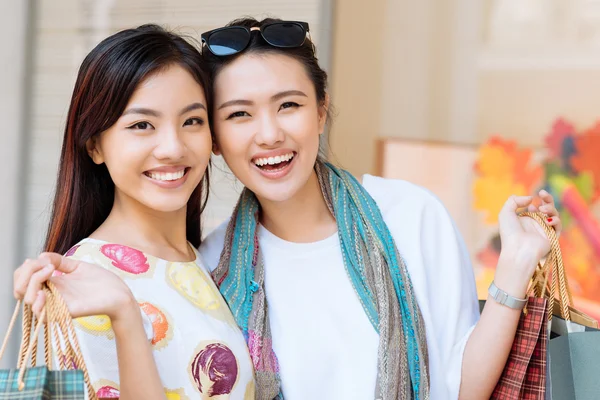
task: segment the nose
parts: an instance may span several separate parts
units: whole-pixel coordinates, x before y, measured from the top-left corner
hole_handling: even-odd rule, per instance
[[[154,155],[157,159],[162,160],[178,161],[184,157],[186,148],[185,144],[182,139],[182,137],[177,127],[166,128],[166,127],[157,133],[157,142],[154,151]]]
[[[258,130],[255,136],[255,142],[259,145],[267,147],[272,147],[284,141],[285,136],[284,131],[279,124],[275,115],[273,115],[270,113],[265,113],[262,117],[258,126]]]

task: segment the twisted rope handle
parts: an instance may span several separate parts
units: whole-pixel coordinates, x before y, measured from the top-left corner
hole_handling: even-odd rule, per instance
[[[66,370],[71,369],[77,369],[82,371],[84,376],[84,380],[88,390],[88,398],[91,400],[97,400],[95,392],[90,380],[83,356],[81,352],[74,327],[72,318],[67,306],[62,297],[52,282],[48,281],[45,288],[47,296],[51,300],[49,310],[50,314],[49,319],[50,332],[54,330],[56,339],[58,331],[62,337],[65,348],[57,347],[60,351],[62,358],[61,362]]]
[[[18,300],[9,324],[6,335],[5,336],[2,345],[0,349],[0,361],[1,359],[4,354],[7,347],[10,336],[11,333],[13,329],[19,314],[21,304],[21,300]],[[20,363],[20,357],[19,359],[18,363],[19,361]]]
[[[30,343],[32,326],[32,320],[33,316],[31,308],[29,305],[23,304],[22,332],[22,336],[17,367],[20,368],[26,363],[25,356]]]
[[[562,255],[557,234],[553,228],[547,224],[545,215],[541,213],[524,212],[519,214],[521,216],[526,216],[531,218],[538,222],[545,232],[550,242],[550,252],[544,265],[538,264],[532,280],[532,286],[535,293],[540,297],[546,297],[548,301],[549,318],[552,317],[556,292],[559,296],[562,317],[567,321],[571,320],[570,310],[569,308],[573,303],[572,296],[564,266]],[[548,282],[550,282],[550,287],[548,291]]]
[[[49,325],[44,323],[44,356],[45,364],[51,371],[52,367],[52,359],[50,350],[52,348],[48,346],[49,340]],[[31,357],[31,365],[33,366],[37,365],[37,346],[34,346]],[[37,339],[37,336],[34,337]],[[42,322],[42,320],[39,321]]]
[[[36,360],[37,341],[42,325],[44,325],[44,352],[46,365],[50,370],[52,366],[52,339],[54,339],[55,353],[60,365],[59,370],[82,370],[88,393],[89,400],[98,400],[91,382],[78,342],[71,315],[64,301],[51,281],[47,281],[43,289],[46,295],[46,304],[35,324],[35,328],[32,335],[34,316],[30,306],[23,305],[23,330],[17,366],[19,370],[18,378],[19,390],[25,388],[23,380],[27,365],[27,361],[31,359],[34,364]],[[18,317],[22,302],[18,300],[0,351],[0,360],[6,350],[9,338]]]
[[[34,348],[37,347],[37,340],[30,340],[30,330],[27,334],[27,340],[29,341],[25,355],[22,359],[23,361],[19,368],[18,381],[18,385],[19,391],[23,390],[24,386],[24,376],[26,369],[26,364],[32,353]],[[46,316],[46,308],[44,308],[41,313],[38,323],[36,325],[33,336],[35,338],[39,337],[39,332]],[[25,332],[22,334],[25,336]],[[31,321],[28,323],[31,324]]]

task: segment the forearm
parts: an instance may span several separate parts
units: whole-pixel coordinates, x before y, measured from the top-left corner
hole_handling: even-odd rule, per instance
[[[139,307],[133,300],[132,303],[121,311],[119,317],[112,321],[113,329],[115,336],[118,358],[120,386],[120,400],[146,399],[151,400],[164,400],[166,397],[153,356],[150,342],[148,340],[144,329]]]
[[[511,309],[497,303],[489,297],[480,319],[467,342],[464,353],[462,367],[460,393],[459,400],[476,399],[489,399],[501,375],[509,355],[520,316],[520,311]]]
[[[521,311],[499,304],[489,296],[480,319],[467,342],[464,353],[461,374],[460,399],[486,399],[490,397],[503,371],[510,353],[521,314]],[[500,260],[495,280],[497,285],[513,297],[524,298],[530,277],[520,275],[518,271],[528,270],[524,268],[506,268],[506,261]],[[511,267],[515,266],[514,261],[510,261]],[[500,267],[504,262],[504,268]]]

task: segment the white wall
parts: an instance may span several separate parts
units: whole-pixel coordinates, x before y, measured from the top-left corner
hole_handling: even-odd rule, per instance
[[[475,143],[479,138],[477,134],[477,58],[480,46],[483,5],[477,0],[424,0],[416,2],[407,0],[390,0],[369,3],[359,0],[345,0],[336,4],[336,31],[333,44],[332,100],[339,113],[333,125],[331,141],[334,159],[355,174],[374,173],[377,168],[377,149],[374,144],[378,137],[393,137],[409,139]]]

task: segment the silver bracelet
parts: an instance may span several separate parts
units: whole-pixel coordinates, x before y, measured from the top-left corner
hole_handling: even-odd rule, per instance
[[[488,290],[489,295],[498,303],[500,304],[516,310],[522,310],[525,306],[527,302],[527,299],[522,299],[516,298],[510,295],[504,291],[498,288],[493,281],[492,282]]]

